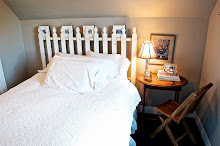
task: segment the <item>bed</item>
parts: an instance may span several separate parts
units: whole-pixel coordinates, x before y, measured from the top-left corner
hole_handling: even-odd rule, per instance
[[[53,72],[51,68],[57,68],[57,64],[53,65],[56,55],[52,58],[53,54],[56,53],[56,47],[55,40],[62,42],[62,35],[63,35],[65,40],[77,40],[77,37],[73,38],[69,37],[71,33],[71,27],[66,26],[61,28],[61,35],[60,39],[53,34],[54,37],[48,37],[49,31],[49,27],[43,26],[39,28],[39,39],[42,61],[42,66],[45,67],[47,63],[52,64],[47,71],[42,70],[34,76],[13,88],[7,92],[0,96],[0,145],[25,145],[29,145],[33,146],[38,145],[60,145],[65,146],[69,145],[80,146],[122,146],[135,145],[130,136],[131,133],[134,133],[136,122],[133,114],[140,100],[139,94],[136,88],[129,80],[121,78],[112,78],[107,82],[100,92],[85,92],[81,93],[76,90],[70,90],[59,88],[48,87],[43,85],[48,78],[49,74]],[[87,33],[86,31],[85,38],[81,37],[81,42],[84,38],[86,45],[87,40],[91,41],[91,38],[87,38]],[[73,61],[66,58],[62,60],[81,64],[81,61]],[[50,48],[47,40],[54,42],[54,48]],[[110,40],[118,39],[114,37],[115,30],[113,30],[113,36]],[[89,61],[87,63],[94,68],[94,64]],[[81,73],[71,72],[71,69],[70,72],[76,76]],[[131,80],[134,81],[134,71],[131,76]],[[121,38],[122,46],[125,45],[122,36]],[[121,57],[125,55],[126,51],[122,51]],[[46,42],[47,48],[45,49],[44,45],[41,44]],[[93,40],[95,46],[96,37],[94,36]],[[132,40],[125,37],[124,40]],[[68,29],[68,31],[62,31],[64,29]],[[125,34],[125,29],[122,33]],[[69,44],[70,48],[71,50],[71,44]],[[68,34],[62,34],[64,32]],[[133,42],[133,48],[135,45]],[[56,61],[60,63],[62,61]],[[61,69],[64,73],[64,69]],[[102,39],[105,40],[104,36]]]

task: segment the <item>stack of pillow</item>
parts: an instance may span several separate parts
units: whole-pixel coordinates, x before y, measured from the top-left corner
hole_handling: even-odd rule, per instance
[[[126,58],[122,58],[120,54],[107,54],[95,53],[91,51],[87,51],[86,56],[70,54],[57,53],[52,59],[46,68],[38,72],[47,72],[47,75],[44,81],[43,86],[48,87],[55,87],[55,88],[71,90],[76,91],[80,93],[94,92],[95,91],[101,92],[102,90],[109,81],[114,78],[127,79],[127,72],[130,65],[130,61]]]

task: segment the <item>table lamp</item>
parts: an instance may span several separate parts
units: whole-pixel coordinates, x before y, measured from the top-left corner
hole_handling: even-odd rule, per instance
[[[147,80],[152,81],[152,72],[148,70],[149,59],[152,59],[157,57],[153,48],[152,42],[150,41],[144,41],[141,49],[138,56],[139,58],[146,59],[146,63],[145,68],[144,78]]]

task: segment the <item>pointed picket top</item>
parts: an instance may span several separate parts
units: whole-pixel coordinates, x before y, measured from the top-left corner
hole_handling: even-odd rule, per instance
[[[122,30],[122,34],[125,34],[126,32],[125,26],[123,26]]]
[[[136,34],[136,27],[134,27],[133,30],[133,34]]]
[[[107,30],[105,26],[103,29],[103,34],[107,34]]]
[[[60,34],[65,34],[65,28],[64,30],[62,26],[60,32],[62,33]]]
[[[98,32],[98,30],[96,26],[94,29],[94,34],[97,34]]]
[[[76,34],[78,34],[79,33],[80,35],[80,30],[78,26],[76,29]]]
[[[56,29],[57,28],[53,27],[53,34],[56,34]]]

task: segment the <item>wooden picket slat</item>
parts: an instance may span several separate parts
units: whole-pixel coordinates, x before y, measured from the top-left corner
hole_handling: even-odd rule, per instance
[[[46,38],[47,52],[48,57],[48,61],[49,63],[52,57],[52,53],[51,44],[50,35],[50,31],[49,27],[50,26],[46,27]]]
[[[107,30],[105,26],[103,29],[102,39],[103,43],[103,52],[104,54],[108,54],[108,39]]]
[[[89,51],[90,51],[90,39],[88,31],[88,28],[86,26],[85,31],[85,44],[86,52]]]
[[[55,55],[57,52],[59,52],[58,41],[57,32],[56,34],[56,29],[54,26],[53,31],[53,37],[54,51]]]
[[[127,51],[126,46],[126,32],[125,34],[126,31],[124,26],[122,29],[121,42],[121,55],[122,57],[126,57],[126,49]]]
[[[99,52],[99,36],[97,27],[95,27],[94,30],[94,52],[100,53]]]
[[[113,31],[112,36],[112,54],[117,54],[117,40],[116,33],[116,29],[113,27],[112,33]]]
[[[61,36],[60,34],[61,42],[61,51],[62,53],[66,53],[67,49],[66,48],[66,41],[65,34],[65,30],[62,26],[61,29]]]
[[[137,38],[136,27],[134,27],[133,30],[132,38],[132,42],[131,57],[131,81],[135,86],[136,78],[136,65],[137,51]]]
[[[69,31],[69,50],[70,54],[74,54],[74,48],[73,35],[73,31],[72,27],[68,29]]]
[[[82,55],[82,44],[80,30],[78,26],[76,29],[76,35],[77,47],[77,51],[78,55]]]
[[[44,35],[43,30],[46,34],[45,26],[39,26],[38,31],[39,44],[40,48],[40,52],[42,65],[42,68],[45,68],[46,66],[46,58],[45,54],[44,41]]]

